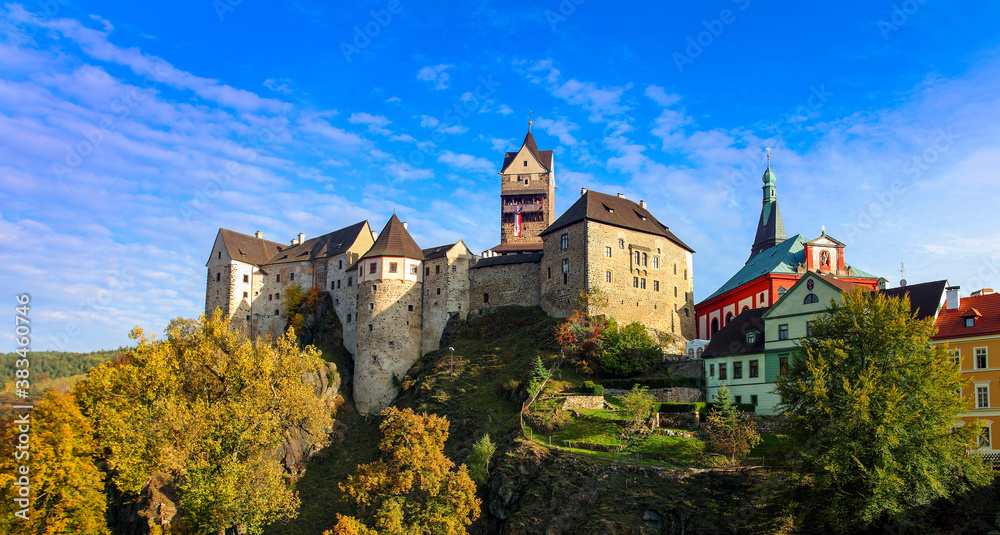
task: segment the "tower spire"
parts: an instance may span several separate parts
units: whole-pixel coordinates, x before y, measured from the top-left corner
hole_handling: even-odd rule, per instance
[[[787,239],[777,202],[775,182],[776,178],[769,165],[769,156],[770,148],[767,148],[767,167],[762,178],[764,184],[761,213],[754,241],[748,262],[761,252],[781,243]]]

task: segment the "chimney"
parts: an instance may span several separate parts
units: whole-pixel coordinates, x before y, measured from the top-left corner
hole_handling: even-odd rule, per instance
[[[641,208],[646,209],[647,209],[647,205],[644,200],[640,200],[639,204]]]
[[[946,288],[946,309],[950,310],[954,309],[956,310],[960,308],[960,286],[952,286]]]
[[[259,239],[263,239],[263,233],[260,231],[256,231],[255,236]]]
[[[402,222],[404,229],[405,230],[409,229],[408,228],[408,223],[404,221],[405,222]]]
[[[588,189],[586,188],[581,188],[580,195],[581,193],[581,197],[582,196],[588,193]]]
[[[994,290],[991,288],[983,288],[983,289],[975,291],[970,294],[971,297],[990,295],[994,293]]]
[[[617,197],[620,198],[625,198],[625,195],[622,193],[617,193]]]
[[[298,236],[298,244],[301,245],[305,240],[305,234],[303,233],[299,233]]]

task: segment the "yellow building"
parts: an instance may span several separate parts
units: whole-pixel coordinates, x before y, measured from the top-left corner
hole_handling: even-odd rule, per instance
[[[960,366],[963,378],[969,381],[963,391],[963,396],[972,398],[969,411],[960,418],[965,422],[980,421],[987,425],[980,440],[980,451],[985,454],[1000,454],[1000,295],[989,289],[975,292],[969,297],[961,298],[957,287],[948,288],[944,306],[936,320],[937,334],[934,339],[948,344]]]

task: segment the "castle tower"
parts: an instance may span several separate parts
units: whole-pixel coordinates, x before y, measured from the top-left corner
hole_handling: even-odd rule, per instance
[[[501,244],[493,250],[500,254],[523,252],[539,252],[542,247],[541,232],[551,224],[554,219],[554,192],[555,188],[553,150],[539,151],[531,131],[531,121],[529,121],[529,130],[519,150],[515,152],[507,152],[500,172],[501,180]]]
[[[356,349],[353,392],[357,409],[361,414],[376,414],[389,405],[398,393],[400,381],[420,356],[422,319],[423,253],[394,213],[369,250],[357,262],[357,298]]]
[[[787,238],[776,198],[775,176],[768,165],[762,179],[764,183],[763,192],[762,209],[751,254],[747,261],[749,262],[761,252],[784,242]]]

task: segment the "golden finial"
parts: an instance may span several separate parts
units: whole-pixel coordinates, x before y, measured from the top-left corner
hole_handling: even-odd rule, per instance
[[[529,128],[529,132],[531,131],[532,121],[533,111],[529,111],[529,119],[528,124]]]
[[[770,151],[770,147],[766,147],[767,155],[767,166],[769,169]]]

